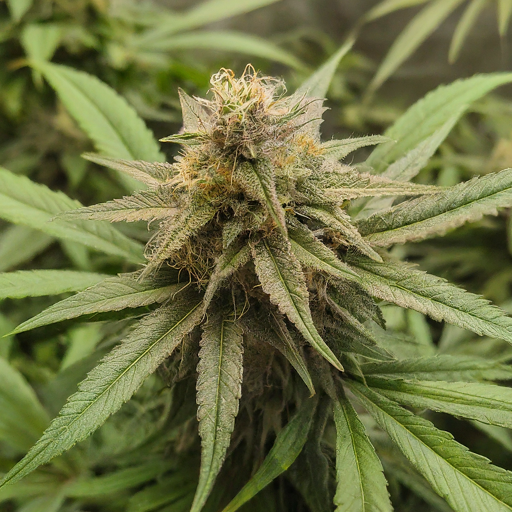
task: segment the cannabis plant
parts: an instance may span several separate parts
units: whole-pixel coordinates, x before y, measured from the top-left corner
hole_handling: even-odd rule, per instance
[[[192,97],[180,90],[183,129],[162,140],[182,145],[174,163],[122,160],[95,154],[84,155],[89,160],[129,175],[148,187],[123,198],[83,208],[57,194],[2,171],[2,195],[13,203],[22,200],[17,186],[22,183],[41,212],[46,209],[54,233],[64,237],[80,231],[90,245],[137,262],[137,245],[103,222],[147,221],[151,230],[143,267],[109,278],[55,304],[16,328],[15,334],[83,316],[101,320],[108,313],[137,319],[122,341],[91,371],[27,455],[6,474],[1,486],[12,484],[90,435],[127,401],[157,368],[177,400],[190,405],[190,381],[196,384],[197,422],[182,408],[175,419],[180,431],[167,441],[177,457],[188,449],[187,475],[194,463],[196,439],[201,441],[197,488],[185,507],[234,512],[274,480],[291,483],[299,492],[283,505],[294,510],[337,511],[392,511],[384,471],[405,474],[433,502],[427,483],[456,511],[512,511],[512,474],[471,452],[420,414],[422,409],[444,412],[495,426],[512,427],[512,392],[488,381],[511,379],[511,367],[495,360],[465,356],[429,355],[403,358],[393,334],[386,331],[379,301],[392,303],[475,332],[512,343],[512,319],[484,299],[394,258],[386,248],[435,236],[512,204],[512,170],[503,170],[446,189],[409,182],[433,154],[469,103],[501,84],[512,81],[510,74],[479,76],[437,90],[409,110],[384,136],[321,142],[320,131],[324,93],[345,47],[290,96],[281,80],[258,75],[250,65],[239,78],[224,68],[212,77],[210,99]],[[355,149],[380,143],[365,164],[352,166],[339,162]],[[87,284],[56,283],[47,278],[41,294],[84,288]],[[11,289],[22,282],[27,276],[11,275]],[[9,219],[23,223],[31,214],[22,212]],[[129,510],[155,510],[139,501]]]

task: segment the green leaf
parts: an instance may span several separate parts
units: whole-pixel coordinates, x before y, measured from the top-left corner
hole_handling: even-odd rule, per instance
[[[257,200],[265,207],[274,221],[285,235],[287,232],[284,211],[277,195],[275,184],[274,170],[271,163],[266,160],[256,160],[256,163],[245,162],[237,166],[233,174],[233,178],[241,187],[249,199]]]
[[[53,218],[58,214],[81,206],[79,202],[71,199],[61,192],[55,192],[43,185],[34,183],[24,176],[18,176],[0,167],[0,217],[15,224],[20,224],[38,230],[61,239],[74,241],[103,252],[121,257],[131,262],[141,263],[142,259],[142,248],[140,244],[131,240],[119,232],[113,227],[107,224],[85,221],[68,222]]]
[[[512,484],[512,473],[491,465],[486,458],[469,452],[467,448],[457,443],[449,433],[437,429],[428,421],[409,412],[390,400],[358,383],[349,382],[350,388],[365,408],[369,412],[421,474],[426,478],[437,493],[444,498],[456,512],[504,512],[512,510],[512,496],[510,492]]]
[[[364,15],[364,20],[367,22],[374,20],[396,11],[402,9],[414,6],[425,3],[430,0],[383,0]]]
[[[454,63],[458,58],[461,49],[468,36],[471,29],[476,23],[481,12],[488,2],[488,0],[472,0],[467,7],[458,23],[451,42],[449,53],[449,59],[450,63]]]
[[[129,160],[164,161],[165,157],[160,151],[152,133],[146,126],[144,122],[130,105],[110,87],[93,76],[81,71],[77,71],[68,67],[39,61],[33,61],[32,66],[43,74],[71,115],[93,141],[97,150],[107,156]],[[132,188],[141,186],[121,175],[126,186]]]
[[[381,174],[390,164],[403,156],[442,127],[454,116],[462,113],[474,102],[497,87],[512,81],[512,73],[494,73],[496,74],[477,75],[470,78],[458,80],[448,85],[442,85],[422,98],[411,107],[386,131],[384,135],[396,141],[394,144],[383,144],[376,148],[372,153],[366,163],[374,168],[376,174]]]
[[[405,243],[411,241],[418,241],[435,236],[443,235],[448,231],[462,225],[467,222],[473,222],[480,219],[487,214],[497,215],[497,208],[512,206],[512,168],[497,173],[489,174],[449,188],[442,192],[426,197],[417,198],[405,201],[390,209],[373,215],[358,223],[358,229],[368,242],[375,246],[385,247],[398,243]]]
[[[54,323],[96,313],[115,311],[120,311],[127,308],[135,308],[163,302],[189,285],[187,284],[169,284],[168,280],[160,282],[152,280],[138,281],[135,276],[125,275],[108,278],[82,292],[78,293],[51,306],[32,318],[19,325],[13,332],[18,333]]]
[[[83,272],[64,270],[33,270],[31,271],[20,271],[8,273],[0,273],[0,299],[31,297],[49,295],[54,295],[76,291],[80,291],[96,284],[108,276],[87,272]]]
[[[441,380],[456,381],[504,380],[510,380],[512,376],[512,367],[501,363],[497,361],[469,356],[455,356],[440,354],[435,356],[410,359],[405,359],[398,361],[374,362],[362,364],[363,373],[367,376],[385,377],[391,379],[411,379],[441,381]]]
[[[21,32],[20,41],[29,60],[47,61],[51,59],[59,45],[63,35],[63,26],[55,23],[33,23],[25,26]]]
[[[199,512],[203,507],[209,495],[226,456],[239,407],[243,370],[243,357],[242,332],[236,322],[226,317],[218,316],[206,324],[203,329],[203,334],[200,344],[197,387],[197,395],[199,430],[202,442],[201,466],[199,480],[191,512]]]
[[[38,438],[49,423],[49,419],[33,390],[22,375],[4,359],[0,357],[0,408],[2,412],[0,416],[0,439],[12,447],[25,452]]]
[[[26,12],[32,7],[34,0],[7,0],[7,5],[9,9],[11,16],[16,23],[19,22]]]
[[[499,31],[500,35],[503,37],[506,35],[512,13],[512,0],[498,0],[498,9]]]
[[[337,399],[333,404],[336,429],[336,460],[337,488],[334,500],[336,507],[336,512],[384,512],[393,510],[389,498],[386,481],[381,463],[375,451],[355,410],[347,399],[341,386],[338,386]]]
[[[304,65],[293,55],[270,41],[254,35],[233,31],[223,30],[207,31],[201,31],[163,37],[153,40],[142,45],[136,43],[137,47],[145,51],[167,52],[185,50],[213,50],[225,52],[234,52],[279,62],[296,69],[303,69]]]
[[[112,414],[118,410],[137,390],[146,378],[169,356],[182,340],[197,324],[202,317],[201,301],[196,298],[181,297],[170,305],[161,308],[142,319],[136,328],[97,366],[93,369],[79,386],[79,391],[70,397],[58,416],[52,422],[41,438],[28,453],[2,480],[0,487],[20,479],[41,465],[45,464],[91,434],[95,430]]]
[[[485,335],[495,338],[500,338],[512,343],[512,318],[508,317],[502,310],[479,296],[469,293],[439,277],[433,276],[404,263],[394,262],[379,263],[359,258],[348,261],[360,275],[366,288],[371,295],[407,308],[413,309],[429,316],[435,320],[447,322],[472,331],[480,335]]]
[[[316,400],[310,397],[301,407],[289,423],[279,432],[272,448],[258,470],[251,479],[225,508],[222,512],[234,512],[237,510],[281,474],[289,468],[301,452],[303,447],[306,442],[311,425],[316,406]]]
[[[351,138],[339,140],[333,140],[322,143],[321,146],[324,157],[333,158],[339,160],[344,158],[352,152],[364,147],[381,144],[387,142],[393,142],[391,138],[379,135],[375,135],[373,136],[368,136],[356,138]]]
[[[4,229],[0,235],[0,271],[5,271],[17,266],[31,259],[42,252],[53,243],[54,239],[44,233],[21,226],[12,225]]]
[[[433,0],[423,10],[419,12],[395,40],[392,46],[380,66],[370,85],[370,90],[376,90],[399,68],[401,64],[411,56],[416,50],[464,0]]]
[[[512,389],[494,384],[480,383],[432,381],[416,380],[412,381],[394,380],[375,377],[367,380],[369,385],[378,389],[381,394],[395,401],[408,406],[423,408],[476,420],[489,424],[508,428],[512,428]]]
[[[315,237],[313,233],[305,226],[298,222],[289,227],[289,236],[293,253],[304,267],[312,268],[318,271],[322,271],[334,277],[353,279],[358,279],[357,274],[338,258],[334,252]]]
[[[328,89],[340,62],[343,58],[351,49],[355,41],[352,37],[351,37],[317,70],[304,82],[299,87],[293,95],[296,98],[300,98],[304,96],[323,99],[327,95]]]
[[[272,303],[278,306],[281,312],[286,315],[302,334],[307,341],[328,361],[339,370],[343,372],[343,367],[320,336],[313,322],[309,306],[309,295],[306,285],[305,278],[299,263],[294,257],[288,240],[276,234],[257,243],[253,249],[253,255],[257,274],[262,286],[263,291],[268,294]]]

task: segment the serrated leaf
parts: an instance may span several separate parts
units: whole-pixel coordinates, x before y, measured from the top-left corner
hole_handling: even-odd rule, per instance
[[[340,278],[358,279],[357,274],[338,258],[335,253],[314,236],[314,234],[305,226],[298,222],[289,227],[289,238],[293,252],[302,265],[306,267],[325,272],[329,275]]]
[[[31,271],[21,271],[6,273],[0,273],[0,299],[31,297],[49,295],[55,295],[68,292],[79,291],[94,285],[109,276],[88,272],[83,272],[64,270],[33,270]]]
[[[3,412],[0,416],[0,439],[15,449],[25,452],[37,440],[48,424],[49,418],[38,399],[35,393],[23,376],[4,359],[0,357],[0,408]]]
[[[512,73],[494,73],[496,74],[477,75],[470,78],[458,80],[448,85],[442,85],[418,101],[412,106],[386,131],[384,135],[396,141],[394,144],[384,144],[377,147],[372,153],[366,163],[374,168],[376,174],[381,174],[390,164],[403,156],[437,131],[454,116],[462,114],[472,103],[499,86],[512,81]]]
[[[278,46],[270,41],[251,34],[228,30],[202,30],[195,32],[188,32],[183,34],[164,36],[147,43],[136,46],[144,51],[167,52],[185,50],[215,50],[225,52],[233,52],[276,61],[296,69],[303,69],[304,65],[294,55]]]
[[[79,386],[79,391],[70,397],[58,416],[52,422],[41,438],[22,460],[8,473],[0,483],[0,487],[18,480],[41,465],[45,464],[91,434],[95,430],[112,414],[118,410],[137,390],[146,378],[170,355],[186,334],[192,330],[201,319],[202,313],[200,306],[201,301],[196,298],[181,297],[172,304],[161,308],[144,318],[132,332],[97,366],[93,369]]]
[[[334,502],[337,512],[392,512],[392,508],[387,490],[387,484],[381,463],[374,449],[356,412],[346,397],[340,385],[337,390],[337,400],[333,401],[334,417],[336,428],[336,463],[337,487]]]
[[[375,90],[381,86],[416,50],[438,27],[464,0],[433,0],[413,18],[407,26],[395,40],[393,44],[380,66],[370,85],[370,90]]]
[[[405,201],[386,211],[377,213],[358,223],[358,230],[373,246],[386,247],[395,243],[405,243],[409,241],[417,241],[443,234],[450,230],[460,226],[467,222],[472,222],[480,219],[487,214],[497,215],[497,208],[512,206],[512,168],[503,171],[475,178],[428,197],[423,197]]]
[[[363,373],[367,376],[383,377],[393,379],[413,379],[439,381],[443,380],[454,381],[507,380],[512,379],[512,367],[493,360],[461,355],[457,356],[440,354],[435,356],[374,363],[362,363]]]
[[[53,218],[58,214],[81,206],[79,202],[71,199],[61,192],[55,192],[43,185],[35,183],[23,176],[18,176],[0,167],[0,217],[10,222],[39,230],[61,239],[74,241],[103,252],[124,258],[131,262],[141,263],[142,259],[142,248],[140,244],[127,238],[110,225],[96,222],[76,221],[72,223]]]
[[[106,84],[102,82],[92,75],[63,66],[41,61],[33,61],[32,66],[43,74],[45,78],[55,90],[68,111],[93,141],[97,150],[107,156],[129,160],[164,161],[165,157],[160,151],[153,135],[133,108],[120,96]],[[136,182],[121,175],[124,184],[130,188],[141,188]]]
[[[322,143],[321,148],[325,157],[339,160],[344,158],[352,152],[364,147],[381,144],[387,142],[393,142],[391,138],[379,135],[372,136],[367,136],[356,138],[351,138],[339,140],[333,140]]]
[[[316,400],[310,397],[301,407],[289,423],[279,432],[273,446],[260,467],[250,480],[227,506],[221,512],[234,512],[237,510],[281,474],[288,469],[298,456],[306,442],[316,407]]]
[[[237,166],[233,174],[233,178],[241,187],[249,199],[257,200],[268,212],[274,221],[284,234],[287,232],[284,211],[277,195],[275,184],[275,180],[274,171],[271,163],[266,160],[257,160],[255,163],[245,162]]]
[[[336,206],[327,207],[319,206],[301,206],[296,208],[296,212],[300,215],[317,220],[323,224],[328,228],[340,234],[346,239],[347,243],[369,257],[377,261],[382,261],[381,256],[364,240],[355,226],[351,222],[349,215],[343,210]]]
[[[366,380],[370,386],[378,389],[379,393],[397,402],[407,406],[425,408],[453,415],[480,421],[488,424],[512,428],[512,389],[494,384],[480,383],[432,381],[424,381],[418,380],[408,381],[373,377]]]
[[[240,268],[246,264],[250,260],[251,252],[248,244],[241,247],[233,247],[229,248],[220,256],[210,277],[206,288],[203,302],[205,314],[214,296],[222,282],[231,276]]]
[[[13,332],[18,333],[46,325],[90,314],[112,311],[119,311],[128,308],[135,308],[163,302],[188,286],[185,284],[172,284],[150,280],[139,281],[134,277],[126,275],[108,278],[86,290],[63,300],[49,307],[42,312],[18,326]]]
[[[512,0],[498,0],[498,10],[499,32],[502,37],[506,35],[512,13]]]
[[[253,249],[253,256],[258,277],[262,285],[263,291],[269,295],[271,302],[278,306],[279,310],[288,317],[310,344],[328,361],[339,370],[343,372],[343,367],[320,336],[313,322],[309,306],[309,295],[300,265],[292,253],[288,240],[276,234],[258,242]]]
[[[445,499],[456,512],[503,512],[512,510],[512,495],[510,491],[512,484],[512,473],[506,471],[490,464],[486,458],[472,453],[465,447],[456,442],[449,433],[436,429],[430,422],[402,408],[392,401],[356,382],[349,382],[349,386],[358,399],[416,468],[429,482],[436,492]]]
[[[173,175],[173,168],[172,164],[165,162],[148,162],[140,160],[125,160],[92,153],[83,153],[82,157],[99,165],[105,166],[120,172],[124,173],[138,181],[152,187],[157,187],[165,183],[168,178]]]
[[[213,487],[216,478],[223,464],[230,441],[239,407],[243,370],[243,357],[242,332],[237,322],[225,317],[219,316],[206,323],[200,344],[197,387],[197,394],[199,431],[202,441],[201,465],[199,481],[191,512],[199,512],[203,507]]]
[[[340,62],[343,58],[351,49],[354,43],[354,39],[351,37],[332,56],[305,81],[300,85],[292,97],[299,98],[306,96],[313,98],[318,98],[323,99],[327,94],[329,86],[333,78],[337,68]]]
[[[470,293],[449,283],[443,279],[419,270],[408,264],[396,262],[377,263],[370,260],[356,259],[351,258],[349,262],[360,275],[366,288],[371,295],[407,308],[413,309],[429,316],[435,320],[447,322],[472,331],[480,335],[485,335],[496,338],[500,338],[512,343],[512,318],[508,317],[505,312],[479,296]]]
[[[449,53],[449,62],[454,63],[457,59],[460,53],[460,51],[472,28],[476,23],[481,12],[488,2],[488,0],[472,0],[468,5],[460,19],[455,30],[451,43]]]

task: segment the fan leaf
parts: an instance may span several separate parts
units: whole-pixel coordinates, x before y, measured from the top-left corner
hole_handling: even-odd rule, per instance
[[[387,142],[392,142],[392,140],[387,137],[379,135],[372,136],[367,136],[363,137],[338,140],[332,140],[324,143],[321,145],[324,157],[333,158],[339,160],[344,158],[351,153],[361,148],[369,146],[381,144]]]

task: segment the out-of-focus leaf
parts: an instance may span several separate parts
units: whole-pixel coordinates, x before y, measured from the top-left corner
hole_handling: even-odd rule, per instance
[[[430,0],[384,0],[370,10],[364,15],[364,20],[368,22],[402,9],[418,5],[425,3]]]
[[[10,11],[11,16],[15,22],[19,22],[24,15],[31,7],[34,1],[35,0],[7,0],[7,4]]]
[[[503,37],[506,35],[512,13],[512,0],[498,0],[498,9],[499,31],[501,36]]]
[[[47,23],[27,24],[22,31],[20,40],[27,56],[30,60],[44,61],[51,60],[52,57],[60,42],[62,35],[62,26],[57,24]]]

